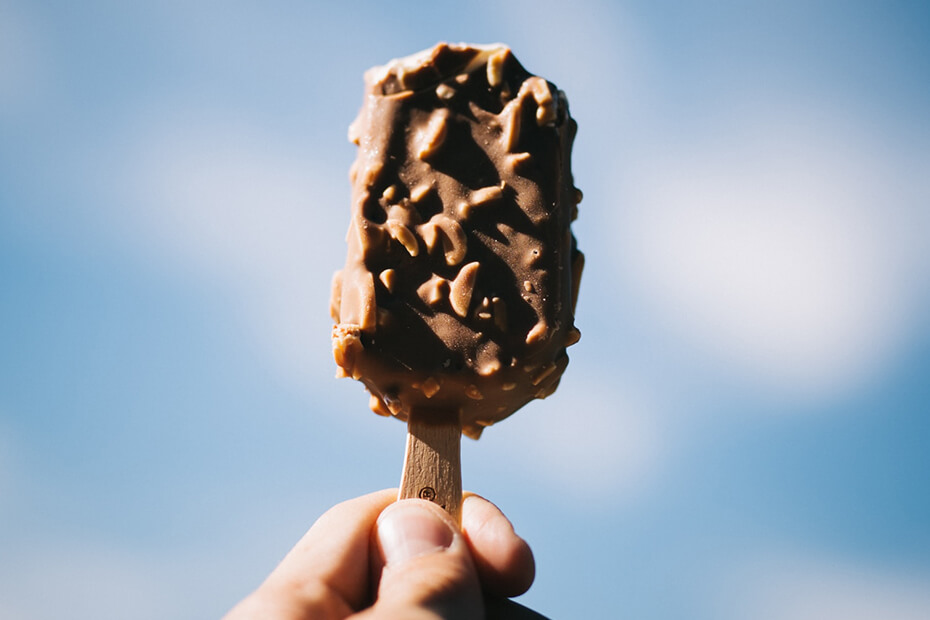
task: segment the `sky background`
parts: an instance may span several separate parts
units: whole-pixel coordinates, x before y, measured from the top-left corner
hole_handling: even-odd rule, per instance
[[[926,620],[930,615],[930,7],[926,2],[515,2],[443,3],[171,2],[54,2],[0,0],[0,619],[217,618],[259,583],[316,518],[335,502],[399,483],[405,425],[370,414],[361,384],[334,379],[328,310],[331,273],[342,265],[349,208],[348,168],[355,153],[345,134],[360,105],[364,69],[445,41],[508,42],[525,66],[565,89],[580,127],[574,153],[575,180],[586,194],[574,229],[587,260],[576,320],[583,334],[558,392],[463,445],[464,486],[497,502],[536,551],[537,581],[521,602],[551,617],[716,620]]]

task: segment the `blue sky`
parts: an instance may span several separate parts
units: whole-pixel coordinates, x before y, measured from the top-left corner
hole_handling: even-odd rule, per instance
[[[384,3],[59,3],[0,0],[0,618],[215,618],[256,585],[323,509],[343,499],[398,483],[404,442],[404,425],[371,415],[361,385],[333,378],[328,301],[330,276],[343,262],[352,148],[345,133],[359,106],[364,69],[443,41],[508,42],[525,65],[564,88],[580,126],[574,156],[576,182],[586,193],[575,231],[588,260],[576,319],[583,335],[559,391],[463,445],[464,485],[498,502],[536,551],[539,577],[523,602],[554,618],[917,620],[930,616],[930,128],[930,9],[920,2],[715,2],[485,2],[462,6],[417,2]]]

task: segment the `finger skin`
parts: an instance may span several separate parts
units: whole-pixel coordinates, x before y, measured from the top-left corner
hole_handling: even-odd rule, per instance
[[[398,502],[386,510],[376,525],[373,542],[372,556],[382,564],[376,602],[368,614],[360,614],[359,618],[365,620],[414,617],[414,610],[425,618],[440,618],[444,620],[468,620],[484,617],[481,587],[469,547],[461,531],[451,517],[436,504],[418,499],[407,499]],[[442,545],[418,547],[419,551],[397,558],[386,552],[384,538],[380,535],[383,527],[385,537],[389,537],[388,522],[384,520],[389,512],[394,517],[403,516],[408,524],[418,518],[423,525],[414,528],[420,532],[428,526],[436,532],[442,531],[444,535],[435,537],[437,541],[442,538]]]
[[[527,591],[535,578],[535,563],[532,552],[528,544],[516,534],[511,523],[495,504],[476,494],[466,493],[463,505],[463,530],[477,568],[482,585],[486,593],[504,597],[517,596]]]
[[[463,524],[460,530],[446,513],[433,504],[419,500],[403,500],[418,503],[450,528],[453,543],[440,552],[410,559],[402,566],[385,567],[377,545],[377,524],[379,516],[396,501],[396,489],[388,489],[344,502],[325,512],[261,586],[228,614],[225,620],[244,620],[250,618],[273,618],[287,620],[300,618],[343,619],[371,604],[373,591],[377,590],[377,604],[352,618],[372,620],[402,617],[430,619],[478,618],[483,616],[482,594],[488,602],[488,617],[492,619],[500,608],[496,601],[525,592],[532,583],[535,569],[532,553],[525,541],[514,533],[511,523],[495,505],[480,496],[468,493],[463,502]]]
[[[369,557],[370,535],[381,512],[396,499],[396,490],[388,489],[343,502],[324,513],[290,552],[262,585],[227,615],[225,620],[243,620],[250,618],[294,619],[311,617],[324,619],[343,618],[368,604],[371,591]]]

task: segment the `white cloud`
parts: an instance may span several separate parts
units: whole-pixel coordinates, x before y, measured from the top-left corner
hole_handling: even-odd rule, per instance
[[[137,245],[175,269],[191,272],[231,287],[237,311],[244,311],[259,347],[284,376],[293,378],[296,385],[305,386],[310,375],[331,377],[334,372],[329,349],[328,305],[331,273],[344,262],[344,233],[348,220],[348,174],[332,162],[314,161],[308,154],[312,149],[298,150],[259,132],[245,129],[241,123],[176,119],[145,132],[129,157],[122,191],[132,211],[117,215],[119,232],[131,235]]]
[[[685,341],[699,348],[703,356],[724,364],[727,371],[742,375],[774,393],[812,396],[843,393],[881,370],[911,326],[920,287],[926,284],[926,259],[912,251],[920,245],[912,221],[920,202],[930,196],[926,181],[916,175],[900,177],[894,167],[914,154],[896,153],[897,161],[883,161],[883,145],[832,125],[804,117],[805,112],[778,113],[756,106],[697,144],[669,143],[621,164],[627,191],[614,223],[620,232],[616,255],[617,265],[651,309]]]
[[[764,620],[822,620],[826,619],[861,620],[923,620],[930,617],[930,575],[860,565],[829,558],[798,554],[775,553],[757,558],[727,575],[718,590],[719,617],[724,618]]]
[[[660,469],[664,436],[662,423],[665,418],[643,391],[626,378],[596,376],[591,368],[573,361],[555,395],[543,401],[533,401],[509,419],[487,429],[480,441],[503,445],[488,446],[491,452],[502,456],[516,469],[537,483],[556,490],[561,496],[582,499],[587,509],[601,501],[613,502],[622,497],[630,497],[648,486]]]
[[[51,547],[32,546],[27,553],[11,553],[7,549],[0,573],[0,617],[35,620],[65,617],[74,618],[119,618],[123,617],[154,618],[165,617],[167,599],[147,570],[142,567],[138,559],[109,552],[100,548],[69,545],[58,545]]]
[[[168,549],[157,551],[113,546],[113,541],[93,543],[74,539],[45,537],[42,541],[17,541],[5,548],[3,561],[0,565],[0,617],[21,620],[50,620],[60,618],[105,620],[219,617],[252,587],[257,586],[263,576],[256,578],[242,561],[240,546],[226,546],[207,551]],[[261,569],[269,571],[273,564]]]
[[[335,500],[345,499],[345,490],[329,480],[301,481],[301,492],[283,489],[270,500],[268,494],[260,493],[263,502],[248,492],[248,485],[231,489],[218,482],[210,491],[195,498],[175,497],[173,506],[164,506],[162,517],[148,533],[133,527],[109,531],[70,516],[67,502],[48,502],[41,498],[60,496],[67,481],[46,478],[8,457],[10,469],[0,469],[8,485],[0,491],[0,618],[22,620],[49,620],[63,618],[103,620],[217,618],[261,582],[308,528]],[[139,499],[131,492],[119,498],[128,505]],[[92,492],[84,500],[101,503]],[[0,459],[4,438],[0,433]]]

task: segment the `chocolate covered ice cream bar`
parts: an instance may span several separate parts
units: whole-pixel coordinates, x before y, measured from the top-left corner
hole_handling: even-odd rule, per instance
[[[552,394],[569,360],[565,349],[580,338],[573,319],[583,261],[570,228],[582,195],[573,183],[570,160],[575,128],[564,93],[548,82],[527,72],[506,46],[442,45],[367,71],[364,104],[348,135],[360,149],[350,174],[353,189],[346,264],[334,279],[332,302],[334,356],[342,374],[362,381],[370,392],[372,409],[379,414],[444,423],[457,422],[472,438],[532,400]]]

